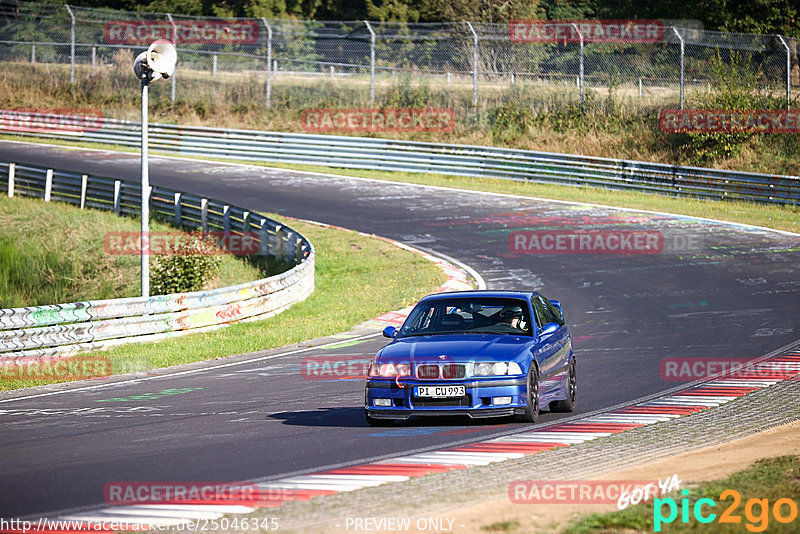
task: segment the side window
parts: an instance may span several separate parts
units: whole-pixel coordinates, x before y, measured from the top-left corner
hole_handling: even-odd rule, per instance
[[[552,304],[549,300],[543,298],[544,305],[549,309],[552,321],[557,323],[563,326],[564,324],[564,320],[562,315],[556,306]]]
[[[534,300],[539,304],[538,308],[542,308],[544,322],[541,326],[550,322],[554,322],[562,326],[564,325],[563,317],[556,307],[546,299],[540,296]]]
[[[406,334],[418,332],[429,328],[436,308],[430,307],[430,308],[418,310],[418,314],[414,319],[412,323],[408,325],[403,329],[403,333]]]
[[[548,322],[548,315],[546,309],[538,298],[532,299],[532,303],[536,317],[536,321],[538,328],[542,328]]]

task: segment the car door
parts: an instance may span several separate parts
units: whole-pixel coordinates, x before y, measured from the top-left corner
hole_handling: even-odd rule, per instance
[[[570,350],[570,342],[568,330],[564,325],[563,317],[556,307],[543,297],[535,296],[532,301],[539,331],[548,323],[555,323],[559,325],[559,329],[555,332],[538,340],[536,349],[537,353],[537,359],[540,363],[540,383],[543,393],[556,389],[563,385],[564,377],[568,369],[568,361]]]

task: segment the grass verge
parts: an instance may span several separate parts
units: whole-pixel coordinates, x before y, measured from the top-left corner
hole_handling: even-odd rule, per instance
[[[0,308],[7,308],[139,296],[140,292],[140,255],[110,254],[105,251],[104,235],[109,233],[129,232],[139,234],[140,219],[117,216],[110,212],[91,209],[83,210],[68,204],[21,197],[10,198],[0,194],[0,227],[4,228],[0,240]],[[219,273],[207,284],[206,290],[258,279],[264,276],[257,267],[228,255],[222,255]],[[175,233],[177,229],[152,220],[151,231]]]
[[[403,250],[390,243],[354,232],[329,228],[293,220],[286,220],[274,215],[267,216],[285,223],[309,238],[316,248],[316,290],[308,299],[271,318],[256,322],[236,324],[219,330],[166,340],[155,343],[139,343],[119,347],[96,354],[109,357],[113,374],[141,371],[268,349],[341,332],[387,311],[407,306],[439,287],[447,279],[441,270],[418,254]],[[0,380],[0,390],[19,389],[53,382],[26,380]]]
[[[797,502],[800,497],[800,456],[787,455],[759,460],[746,469],[733,474],[726,478],[703,483],[697,487],[689,488],[687,497],[677,492],[669,496],[675,501],[676,515],[671,522],[661,521],[656,531],[655,516],[667,518],[671,515],[669,505],[656,506],[655,501],[639,504],[616,512],[590,515],[571,523],[563,530],[561,534],[609,533],[613,532],[720,533],[762,532],[779,533],[796,533],[798,524]],[[698,521],[694,512],[699,499],[711,499],[702,503],[700,509],[705,518],[715,514],[714,519],[705,523]],[[687,516],[684,522],[682,499],[688,499],[686,504]],[[788,522],[778,521],[777,513],[784,519],[791,518]],[[726,512],[731,522],[723,522],[723,516]],[[793,505],[787,504],[787,499],[792,501]]]

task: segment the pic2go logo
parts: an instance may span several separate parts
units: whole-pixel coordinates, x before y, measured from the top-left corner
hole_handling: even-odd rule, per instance
[[[718,516],[710,510],[718,505],[712,498],[699,498],[692,507],[687,496],[690,491],[683,489],[680,507],[681,523],[688,524],[690,520],[690,511],[697,522],[705,524],[714,522],[738,524],[742,523],[742,518],[736,511],[741,502],[740,492],[730,489],[720,492],[720,501],[726,501],[730,498],[733,502]],[[745,503],[744,514],[747,521],[745,528],[751,532],[764,532],[769,526],[770,512],[777,522],[787,524],[796,520],[798,516],[798,506],[794,500],[787,498],[777,499],[770,508],[769,500],[765,498],[751,498]],[[661,532],[662,524],[671,524],[676,520],[679,512],[678,505],[673,498],[655,498],[654,503],[654,532]],[[668,511],[665,517],[665,506]]]

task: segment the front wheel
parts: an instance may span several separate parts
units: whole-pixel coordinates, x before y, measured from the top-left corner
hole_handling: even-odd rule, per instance
[[[567,391],[568,399],[551,402],[549,406],[551,412],[573,412],[576,406],[577,392],[577,387],[576,364],[575,357],[573,356],[569,371],[569,376],[567,386]]]
[[[538,370],[532,361],[527,379],[527,401],[524,413],[515,416],[516,422],[535,423],[539,414],[539,389]]]

